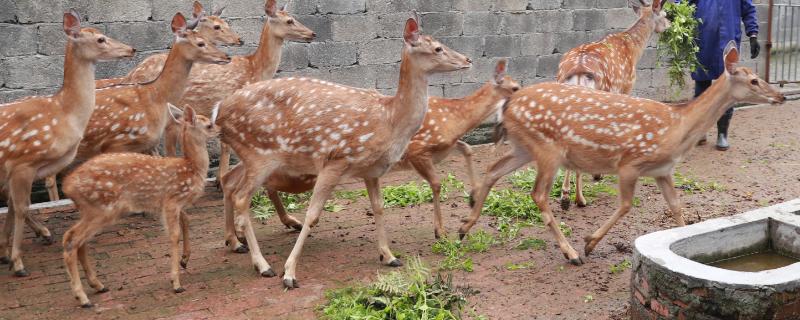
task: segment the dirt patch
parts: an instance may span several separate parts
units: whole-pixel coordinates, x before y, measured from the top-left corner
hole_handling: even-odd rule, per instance
[[[32,277],[15,279],[4,267],[0,274],[0,319],[101,318],[149,319],[162,317],[180,319],[214,318],[237,319],[255,318],[302,319],[315,317],[315,307],[324,302],[325,290],[375,278],[376,273],[390,269],[379,264],[373,222],[366,199],[355,200],[336,213],[325,213],[306,245],[298,269],[300,289],[284,292],[279,278],[261,278],[253,270],[248,256],[226,252],[223,243],[221,195],[209,187],[209,194],[190,212],[193,250],[188,269],[181,278],[188,292],[174,295],[169,289],[167,243],[158,218],[151,215],[131,215],[99,235],[91,244],[90,252],[97,264],[100,277],[112,291],[106,294],[89,296],[97,306],[93,311],[80,309],[70,293],[61,258],[60,245],[41,246],[29,231],[24,242],[25,260]],[[520,237],[534,237],[545,240],[547,244],[543,250],[518,250],[509,245],[492,247],[487,253],[470,253],[474,263],[474,272],[453,271],[456,283],[467,285],[481,292],[471,299],[470,307],[492,319],[584,319],[623,318],[628,302],[629,269],[611,274],[611,266],[630,258],[630,245],[637,236],[674,226],[665,203],[654,184],[640,185],[635,193],[642,203],[615,226],[581,267],[567,264],[549,233],[541,227],[524,228]],[[686,219],[691,222],[729,215],[792,199],[800,194],[800,127],[795,124],[800,115],[800,102],[790,102],[783,106],[740,110],[734,117],[730,141],[733,147],[727,152],[714,151],[711,145],[695,148],[677,170],[686,176],[706,184],[715,183],[721,187],[691,194],[681,193]],[[426,204],[419,207],[386,209],[391,249],[405,256],[418,255],[434,267],[442,257],[433,253],[432,205]],[[617,200],[611,196],[600,196],[587,207],[555,212],[556,216],[573,230],[569,240],[580,252],[583,246],[582,237],[591,233],[614,212]],[[286,229],[274,218],[256,226],[257,236],[267,259],[279,275],[297,234]],[[466,200],[455,192],[444,204],[446,228],[453,235],[469,210]],[[59,238],[78,216],[77,212],[57,212],[41,216]],[[481,172],[505,150],[484,146],[476,148],[476,166]],[[461,181],[468,181],[460,157],[452,157],[439,166],[440,173],[453,172]],[[419,179],[411,172],[390,173],[383,181],[384,186]],[[472,231],[484,230],[496,235],[496,218],[484,216]],[[511,271],[506,267],[510,264],[526,264],[531,267]],[[363,184],[351,181],[342,188],[363,188]],[[498,188],[510,187],[504,178]]]

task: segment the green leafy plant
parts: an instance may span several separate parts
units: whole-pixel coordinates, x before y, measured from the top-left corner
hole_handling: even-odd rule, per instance
[[[677,86],[681,91],[685,86],[685,80],[684,76],[686,71],[693,72],[702,67],[695,54],[700,51],[695,39],[698,32],[698,25],[702,22],[694,17],[696,6],[689,3],[688,0],[683,0],[679,3],[675,3],[671,1],[665,2],[663,9],[672,25],[660,35],[658,43],[657,55],[660,62],[662,57],[668,57],[668,70],[671,86]]]
[[[544,240],[536,238],[529,238],[521,240],[515,248],[518,250],[531,250],[529,249],[538,250],[544,250],[546,247],[546,243]]]
[[[570,237],[572,234],[572,229],[563,221],[559,223],[559,228],[564,235],[566,237]]]
[[[265,190],[261,190],[251,199],[251,207],[255,218],[262,220],[266,220],[272,217],[276,212],[274,206],[268,197]],[[298,212],[306,208],[311,195],[311,193],[309,192],[298,194],[280,193],[280,197],[285,208],[289,213]]]
[[[484,204],[483,212],[487,215],[501,217],[506,217],[529,220],[537,223],[541,223],[541,212],[528,193],[507,189],[492,190],[488,195]]]
[[[482,230],[478,231],[467,235],[464,241],[458,240],[451,240],[447,238],[443,238],[434,243],[432,247],[433,252],[444,256],[439,265],[439,270],[461,270],[469,272],[473,272],[473,262],[471,257],[467,256],[467,253],[475,253],[486,252],[492,246],[499,242],[490,234]]]
[[[616,274],[624,272],[626,269],[630,269],[632,265],[631,264],[630,260],[626,259],[621,262],[617,264],[612,264],[609,269],[610,274]]]
[[[518,170],[507,177],[513,188],[523,191],[531,192],[535,186],[536,170],[529,168],[522,170]],[[550,192],[550,197],[555,198],[560,198],[564,175],[564,171],[559,170],[557,174]]]
[[[387,186],[382,189],[385,207],[407,207],[424,203],[432,202],[433,198],[433,194],[432,190],[428,184],[424,182],[420,183],[413,181],[402,185],[394,186]],[[464,183],[455,178],[453,174],[449,174],[442,182],[440,198],[443,201],[448,198],[448,194],[451,190],[464,191]]]
[[[513,271],[519,270],[532,268],[535,264],[533,262],[515,263],[510,262],[505,264],[505,268],[508,270]]]

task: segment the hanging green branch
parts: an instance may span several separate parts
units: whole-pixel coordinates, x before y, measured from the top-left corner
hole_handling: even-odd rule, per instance
[[[696,6],[688,3],[688,0],[683,0],[679,3],[675,3],[671,1],[666,1],[663,8],[672,25],[659,36],[657,54],[660,66],[661,57],[667,57],[668,70],[670,79],[670,85],[681,90],[685,87],[685,80],[684,75],[688,72],[695,72],[698,68],[703,69],[696,56],[699,49],[696,40],[699,25],[703,21],[694,17]]]

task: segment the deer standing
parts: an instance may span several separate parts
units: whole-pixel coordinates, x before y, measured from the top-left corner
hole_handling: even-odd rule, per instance
[[[83,161],[99,154],[113,152],[148,152],[156,147],[169,121],[171,111],[180,113],[179,109],[169,107],[170,104],[180,99],[188,81],[188,77],[195,61],[206,63],[222,64],[230,62],[230,58],[196,32],[191,30],[197,19],[188,24],[182,14],[178,13],[173,18],[171,28],[176,38],[161,74],[151,82],[132,85],[122,85],[96,89],[96,97],[97,105],[87,126],[76,156],[77,161]],[[54,175],[47,179],[55,180]]]
[[[654,177],[678,226],[685,225],[672,176],[675,166],[725,110],[736,102],[781,104],[786,98],[746,67],[735,67],[739,57],[735,42],[731,41],[724,52],[726,71],[703,95],[686,104],[674,105],[581,87],[552,83],[539,84],[522,89],[512,96],[504,112],[503,124],[514,149],[492,165],[484,181],[475,194],[473,211],[459,231],[462,236],[476,223],[489,190],[498,179],[533,160],[536,164],[537,174],[532,198],[541,210],[543,221],[555,237],[562,252],[572,264],[580,265],[583,261],[561,232],[548,204],[548,195],[558,169],[563,166],[569,169],[596,174],[616,173],[619,177],[620,207],[610,219],[586,239],[584,254],[588,255],[614,224],[630,210],[637,180],[641,176]]]
[[[481,121],[491,114],[498,112],[507,99],[514,92],[520,89],[520,84],[505,74],[507,61],[503,58],[497,63],[493,79],[472,94],[463,98],[449,99],[438,97],[432,97],[427,100],[429,106],[421,128],[413,137],[401,161],[392,168],[397,169],[413,169],[429,183],[433,192],[435,238],[446,234],[441,217],[440,203],[441,179],[436,173],[434,165],[445,159],[455,149],[464,157],[467,171],[472,187],[476,182],[471,159],[472,151],[469,145],[458,139],[479,125]],[[315,176],[304,175],[295,177],[282,172],[275,172],[268,177],[265,185],[269,198],[273,203],[280,221],[288,227],[300,230],[303,226],[300,222],[287,214],[281,202],[278,192],[301,193],[311,190],[314,186]],[[245,253],[244,247],[239,247],[237,252]]]
[[[381,95],[376,91],[349,87],[315,79],[301,78],[289,78],[264,81],[244,87],[221,103],[217,123],[222,129],[222,141],[232,147],[243,162],[222,178],[227,226],[235,217],[236,229],[243,230],[249,246],[252,260],[258,272],[263,276],[275,275],[260,252],[249,214],[250,200],[254,192],[273,172],[280,171],[293,175],[317,175],[312,198],[299,237],[287,261],[283,283],[286,288],[298,287],[295,275],[297,262],[304,243],[333,189],[343,177],[364,178],[378,229],[378,245],[382,262],[391,266],[403,265],[389,249],[384,225],[382,199],[379,187],[379,178],[401,159],[411,139],[421,126],[428,107],[428,75],[470,68],[471,61],[459,53],[451,50],[429,36],[420,36],[417,20],[411,18],[406,21],[397,95],[392,97]],[[226,239],[233,249],[241,246],[233,230],[226,229]]]
[[[201,197],[203,193],[209,164],[209,158],[205,142],[210,138],[216,136],[218,128],[206,118],[196,114],[191,107],[186,107],[183,125],[183,135],[184,156],[180,158],[164,158],[133,153],[112,153],[95,157],[81,165],[64,180],[64,193],[74,201],[81,216],[80,220],[65,233],[63,241],[64,247],[63,256],[72,290],[82,307],[87,308],[93,306],[83,289],[78,268],[78,260],[83,267],[90,286],[100,293],[109,291],[98,279],[87,253],[87,242],[104,227],[113,223],[124,213],[135,212],[157,212],[161,214],[170,240],[171,280],[174,293],[185,292],[179,281],[180,267],[186,268],[190,254],[188,235],[188,218],[183,210]],[[179,255],[178,242],[183,235],[183,255]]]
[[[64,14],[63,29],[68,38],[65,53],[63,86],[54,96],[29,98],[0,106],[0,160],[3,164],[0,170],[0,178],[9,196],[9,209],[0,239],[0,262],[13,264],[14,275],[21,277],[27,276],[22,259],[21,244],[23,237],[23,223],[28,223],[38,236],[44,237],[48,243],[52,242],[51,232],[40,222],[29,214],[30,196],[33,181],[61,170],[71,162],[75,156],[78,145],[95,105],[94,81],[95,73],[95,62],[133,56],[135,49],[108,37],[93,28],[80,28],[80,14],[71,10]]]
[[[194,29],[200,36],[212,42],[216,45],[243,45],[244,43],[240,37],[221,16],[225,8],[214,9],[211,15],[207,15],[203,6],[199,1],[194,1],[192,15],[194,20],[198,20],[197,26]],[[163,68],[167,59],[168,53],[159,53],[148,57],[140,63],[124,77],[98,80],[95,83],[97,88],[102,88],[114,85],[125,84],[132,84],[129,79],[130,75],[135,74],[139,74],[139,80],[143,82],[153,80],[159,75]]]
[[[653,33],[661,33],[670,27],[670,22],[666,16],[666,12],[662,11],[662,3],[667,0],[654,0],[650,7],[642,0],[629,0],[630,4],[639,18],[635,24],[626,31],[608,35],[599,41],[582,45],[571,50],[564,55],[559,65],[557,77],[558,82],[588,87],[599,90],[628,95],[632,92],[636,78],[636,66],[643,53],[646,46]],[[561,197],[561,207],[565,210],[569,209],[570,203],[570,171],[565,171]],[[580,207],[586,206],[586,201],[583,195],[581,174],[576,172],[575,184],[576,194],[576,204]]]

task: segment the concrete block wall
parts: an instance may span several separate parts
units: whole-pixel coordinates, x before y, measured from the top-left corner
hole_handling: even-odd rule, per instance
[[[288,10],[318,34],[318,39],[311,44],[287,43],[278,77],[303,74],[361,87],[374,88],[386,93],[395,92],[403,23],[414,9],[421,15],[423,32],[434,36],[451,47],[471,57],[475,62],[472,70],[435,76],[430,82],[430,94],[451,97],[466,95],[490,79],[495,61],[501,57],[510,57],[510,73],[525,85],[553,79],[562,53],[582,43],[597,40],[609,33],[622,31],[633,23],[636,17],[624,0],[293,0]],[[192,0],[0,0],[0,103],[31,95],[52,93],[61,85],[64,41],[61,23],[63,10],[73,7],[82,13],[87,25],[95,27],[120,40],[134,45],[139,51],[134,60],[101,63],[97,70],[97,78],[121,76],[150,54],[166,50],[172,40],[168,22],[177,10],[189,15]],[[215,6],[228,5],[223,16],[246,41],[246,46],[225,48],[234,55],[252,52],[256,46],[263,21],[263,0],[203,0],[208,11]],[[687,97],[687,90],[677,97],[669,86],[665,69],[657,68],[654,38],[640,63],[635,95],[667,101]],[[766,26],[766,0],[756,0],[761,11],[760,16]],[[761,71],[761,63],[747,61],[748,65]]]

